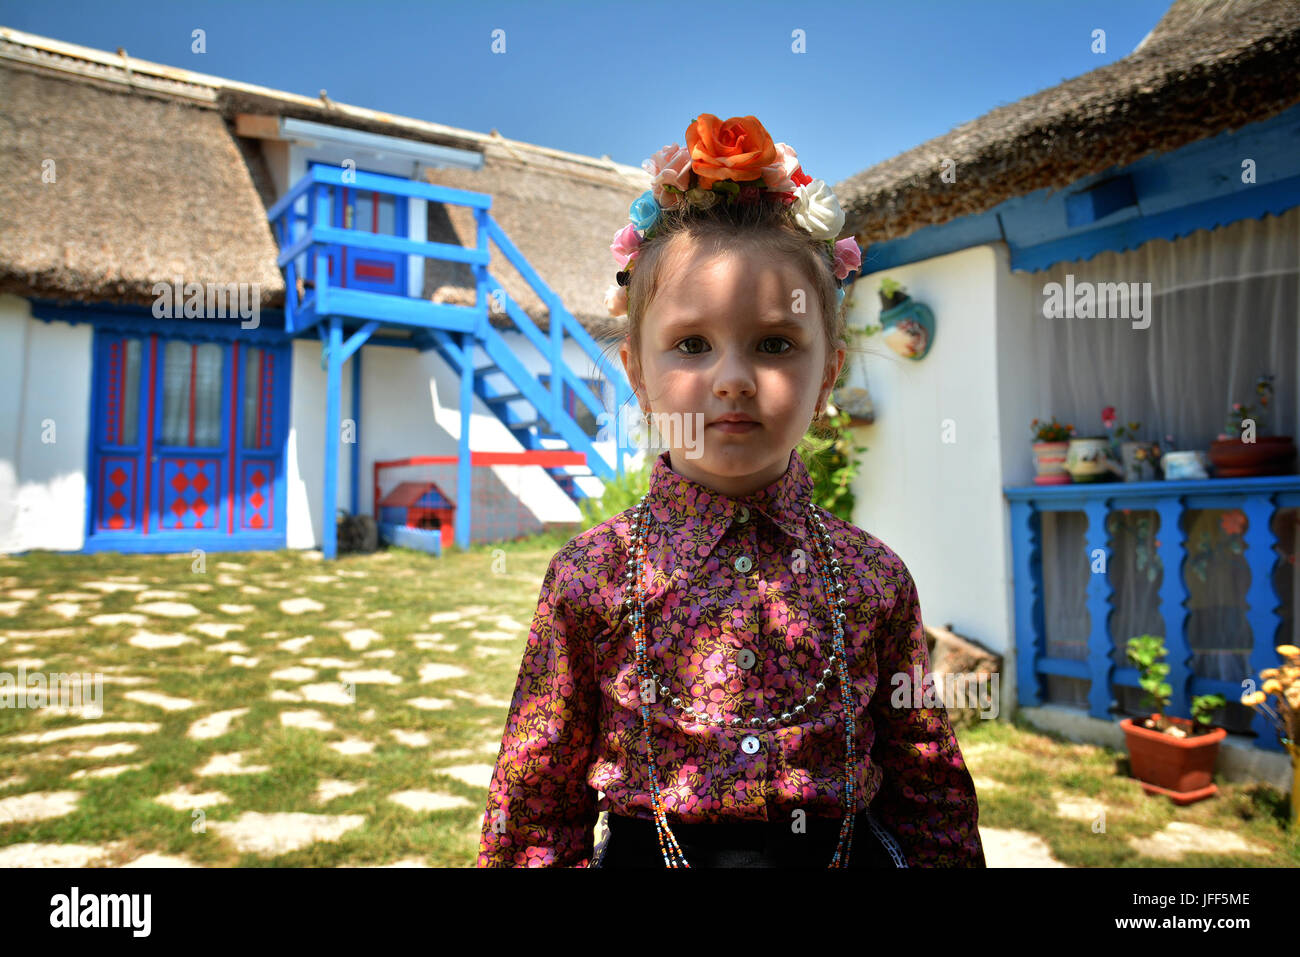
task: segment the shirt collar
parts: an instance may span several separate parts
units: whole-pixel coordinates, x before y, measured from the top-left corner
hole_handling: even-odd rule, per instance
[[[741,497],[730,497],[678,474],[670,465],[670,451],[664,451],[656,459],[650,475],[650,487],[645,502],[651,518],[650,527],[658,525],[679,565],[694,565],[708,556],[744,507],[749,509],[749,521],[753,521],[756,513],[763,515],[786,534],[806,544],[807,503],[811,500],[813,483],[800,456],[792,450],[787,470],[781,477],[767,487]]]

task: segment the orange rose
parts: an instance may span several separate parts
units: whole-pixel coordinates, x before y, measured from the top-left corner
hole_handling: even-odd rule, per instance
[[[705,113],[699,116],[688,128],[685,135],[687,148],[691,155],[693,171],[697,174],[702,188],[709,189],[719,180],[749,181],[762,179],[763,168],[778,162],[779,156],[772,138],[755,116],[733,117],[723,122],[717,116]]]

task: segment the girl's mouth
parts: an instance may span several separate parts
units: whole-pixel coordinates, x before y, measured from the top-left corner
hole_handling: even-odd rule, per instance
[[[757,429],[760,423],[752,422],[723,421],[711,424],[727,433],[745,433]]]

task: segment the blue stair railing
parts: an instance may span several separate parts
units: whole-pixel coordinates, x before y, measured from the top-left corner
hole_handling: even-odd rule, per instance
[[[410,329],[416,348],[432,349],[459,372],[472,368],[473,391],[526,449],[544,449],[542,422],[570,448],[585,455],[590,474],[606,482],[625,473],[625,457],[635,451],[625,443],[617,417],[634,394],[624,374],[603,355],[601,349],[490,215],[491,196],[390,176],[316,165],[267,211],[281,249],[278,261],[286,283],[285,330],[294,334],[313,327],[325,342],[323,319],[332,315],[365,322],[342,346],[344,355],[355,350],[382,327]],[[477,294],[474,306],[436,303],[418,297],[345,288],[331,279],[328,254],[339,249],[403,254],[419,258],[421,276],[425,258],[464,263],[474,271]],[[392,196],[397,203],[409,198],[470,208],[476,218],[477,243],[471,248],[330,225],[331,199],[342,187]],[[490,272],[490,240],[549,310],[549,334],[544,334]],[[547,366],[548,383],[544,385],[519,357],[489,320],[488,301],[496,301]],[[614,390],[614,409],[608,409],[564,358],[565,339],[573,341]],[[608,431],[615,444],[614,461],[609,461],[565,407],[570,393],[600,421],[616,426]],[[587,497],[574,475],[561,466],[545,468],[575,503]],[[529,406],[525,415],[511,407],[516,403]],[[489,383],[487,379],[504,377],[505,384]],[[486,354],[486,363],[479,363],[478,352]]]

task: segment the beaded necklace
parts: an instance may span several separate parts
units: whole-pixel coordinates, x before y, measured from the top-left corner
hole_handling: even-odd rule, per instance
[[[845,717],[846,751],[845,784],[841,803],[844,815],[835,852],[829,868],[848,867],[856,813],[856,773],[854,712],[845,704],[850,700],[848,675],[843,640],[846,603],[839,559],[835,556],[826,527],[812,502],[807,501],[808,523],[816,528],[818,534],[810,537],[814,545],[815,571],[821,582],[824,596],[833,613],[835,632],[832,644],[833,654],[821,677],[828,678],[834,665],[840,680],[840,705]],[[646,662],[645,597],[646,587],[644,574],[640,574],[645,556],[645,532],[649,515],[646,505],[647,492],[633,509],[633,531],[631,547],[631,562],[626,576],[629,593],[624,603],[631,606],[630,619],[636,640],[638,689],[654,816],[661,850],[666,867],[690,867],[668,824],[666,809],[658,781],[650,733],[649,706],[643,693],[649,681],[665,696],[671,693],[669,687],[656,681]],[[811,694],[792,710],[762,719],[753,716],[748,722],[751,727],[771,726],[797,720],[816,699],[816,694]],[[682,711],[687,717],[721,727],[744,725],[744,719],[735,715],[729,720],[710,717],[689,706]],[[670,700],[674,707],[680,707],[682,699],[675,697]],[[815,684],[818,692],[825,690],[824,680]]]

